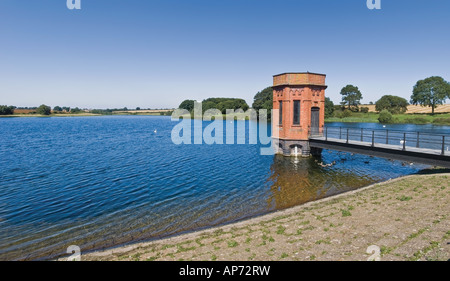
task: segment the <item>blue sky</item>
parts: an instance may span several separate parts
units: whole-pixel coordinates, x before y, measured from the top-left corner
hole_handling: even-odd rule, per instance
[[[436,75],[450,81],[450,0],[381,0],[382,10],[368,10],[365,0],[207,0],[81,0],[82,10],[67,10],[65,0],[0,0],[0,104],[23,106],[37,106],[42,104],[90,108],[136,107],[167,108],[175,107],[186,98],[201,100],[208,97],[241,97],[251,104],[255,92],[271,85],[273,74],[307,71],[327,74],[327,95],[336,103],[340,101],[340,89],[349,83],[358,86],[364,97],[363,102],[375,101],[385,94],[399,95],[408,99],[417,80]]]

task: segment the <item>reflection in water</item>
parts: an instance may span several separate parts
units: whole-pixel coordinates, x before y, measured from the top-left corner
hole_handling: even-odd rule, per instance
[[[370,167],[380,165],[386,165],[387,160],[340,152],[325,150],[322,155],[313,158],[287,157],[276,155],[271,166],[271,175],[267,180],[273,183],[271,187],[271,195],[268,199],[268,203],[271,208],[278,209],[283,209],[302,204],[315,200],[372,184],[379,181],[380,177],[379,173],[374,172]],[[328,163],[328,166],[323,163]]]
[[[271,187],[272,195],[269,199],[269,204],[275,204],[275,209],[283,209],[316,199],[319,194],[324,194],[323,185],[317,185],[314,180],[314,172],[310,169],[318,165],[310,158],[286,157],[279,155],[274,157],[273,165],[272,163],[271,168],[272,174],[269,179],[274,183]]]

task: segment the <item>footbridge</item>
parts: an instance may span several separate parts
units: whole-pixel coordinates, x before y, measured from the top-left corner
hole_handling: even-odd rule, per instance
[[[360,128],[326,127],[323,130],[323,134],[310,136],[309,141],[311,147],[314,148],[328,149],[361,154],[410,162],[421,163],[436,166],[450,168],[450,134],[431,134],[423,132],[418,132],[391,130],[376,130]]]

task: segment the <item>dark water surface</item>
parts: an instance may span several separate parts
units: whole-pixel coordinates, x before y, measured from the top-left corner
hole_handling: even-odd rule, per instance
[[[392,178],[415,173],[427,167],[423,165],[404,166],[401,162],[324,150],[321,159],[309,158],[305,159],[260,155],[260,145],[174,145],[171,140],[171,130],[176,123],[166,117],[144,116],[107,116],[103,117],[47,118],[0,118],[0,260],[53,258],[64,254],[69,245],[80,245],[82,252],[143,240],[153,239],[227,223],[298,205],[312,200],[355,189]],[[341,124],[328,124],[328,126],[366,126],[371,129],[376,124]],[[432,132],[450,129],[442,126],[429,127],[421,127]],[[332,163],[337,163],[331,167],[321,167],[317,162]]]

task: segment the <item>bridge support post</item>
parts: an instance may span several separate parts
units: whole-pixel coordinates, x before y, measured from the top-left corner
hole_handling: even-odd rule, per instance
[[[403,138],[403,146],[402,150],[405,151],[406,149],[406,133],[402,134],[404,135]]]
[[[445,136],[442,136],[442,146],[441,155],[444,155],[445,153]]]
[[[420,136],[420,132],[417,132],[417,138],[416,147],[419,148]]]
[[[281,154],[285,156],[294,156],[309,157],[313,152],[311,148],[308,140],[292,140],[278,139],[274,139],[274,145],[277,154]]]

